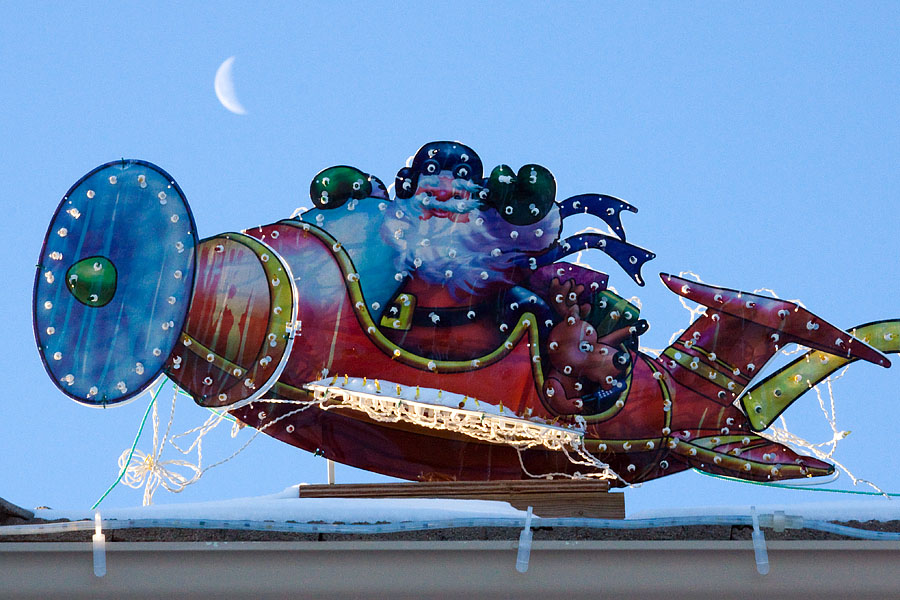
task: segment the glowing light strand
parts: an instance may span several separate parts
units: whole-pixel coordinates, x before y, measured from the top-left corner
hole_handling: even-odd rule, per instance
[[[173,394],[172,406],[165,432],[161,440],[159,436],[159,424],[158,403],[154,403],[152,412],[153,434],[152,452],[148,453],[138,450],[123,452],[118,461],[120,468],[125,469],[121,483],[135,489],[144,488],[143,501],[144,506],[152,504],[152,498],[157,488],[161,485],[168,491],[178,493],[200,477],[200,467],[184,460],[162,460],[161,455],[173,423],[175,404],[178,395],[176,387]],[[176,468],[187,469],[188,475],[180,473]]]
[[[306,386],[323,410],[351,409],[363,412],[371,419],[381,422],[408,422],[424,427],[454,432],[485,442],[508,445],[519,451],[537,447],[542,447],[552,451],[562,451],[571,462],[597,469],[596,473],[582,476],[604,479],[614,479],[618,477],[606,464],[589,453],[584,446],[583,434],[579,431],[535,422],[516,417],[510,417],[416,401],[388,395],[375,394],[336,386],[311,383]],[[522,466],[525,473],[531,477],[546,478],[548,474],[537,475],[531,474]],[[396,384],[384,381],[384,389],[392,389]],[[549,476],[573,477],[562,473]]]
[[[174,385],[172,404],[166,428],[160,439],[159,432],[159,416],[156,402],[151,403],[152,411],[152,421],[154,432],[152,447],[149,453],[136,449],[137,437],[133,447],[120,455],[118,461],[122,475],[107,493],[117,484],[121,483],[134,489],[144,488],[143,505],[150,505],[157,489],[161,486],[169,492],[178,493],[197,481],[209,470],[233,459],[246,449],[263,431],[282,420],[311,407],[316,402],[270,400],[277,403],[301,404],[300,408],[267,422],[255,431],[252,437],[229,456],[203,468],[202,439],[224,421],[232,421],[231,438],[245,425],[224,412],[214,412],[203,424],[178,434],[170,435],[174,420],[175,402],[178,396],[187,394]],[[180,459],[163,460],[162,455],[167,443],[183,455],[189,455],[196,449],[196,462]],[[175,441],[196,434],[186,449]],[[161,386],[153,397],[155,401]]]
[[[126,462],[130,462],[131,457],[136,450],[137,444],[140,438],[149,415],[153,406],[155,405],[157,397],[168,378],[162,377],[159,386],[152,393],[151,400],[147,407],[143,416],[137,433],[132,444],[128,458]],[[96,509],[115,487],[120,483],[126,472],[126,468],[121,468],[117,478],[107,489],[96,502],[92,505],[91,510]]]

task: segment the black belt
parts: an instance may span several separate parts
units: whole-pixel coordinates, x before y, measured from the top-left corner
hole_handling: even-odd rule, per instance
[[[488,302],[473,306],[455,307],[415,307],[412,316],[412,325],[417,326],[448,327],[469,324],[486,315],[491,314],[492,303]]]
[[[616,387],[606,390],[599,390],[593,393],[585,395],[581,397],[583,403],[582,414],[588,415],[597,414],[604,412],[613,406],[624,389],[623,382],[618,382]]]

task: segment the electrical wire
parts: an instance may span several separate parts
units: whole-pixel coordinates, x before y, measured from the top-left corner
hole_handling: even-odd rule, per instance
[[[900,497],[900,493],[874,492],[855,490],[846,490],[830,488],[818,488],[814,487],[776,483],[747,480],[716,474],[705,472],[695,468],[694,471],[703,475],[714,478],[739,483],[756,485],[765,487],[808,491],[823,492],[859,495],[889,497]]]
[[[168,379],[163,375],[160,385],[153,394],[142,419],[140,426],[134,440],[127,460],[121,470],[117,478],[96,502],[92,505],[91,510],[95,510],[107,496],[121,481],[127,470],[151,410],[155,403],[158,396]]]

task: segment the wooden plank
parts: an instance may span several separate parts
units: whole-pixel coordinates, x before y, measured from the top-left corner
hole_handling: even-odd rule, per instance
[[[299,487],[299,498],[438,498],[491,500],[508,502],[516,508],[523,510],[532,505],[534,514],[544,517],[571,517],[625,519],[624,493],[608,493],[608,482],[601,480],[517,480],[513,481],[459,482],[410,482],[375,484],[306,485]]]
[[[526,510],[529,505],[533,507],[534,514],[547,518],[575,517],[584,518],[625,519],[625,512],[624,493],[619,492],[611,493],[602,492],[598,493],[563,493],[533,494],[501,498],[520,510]]]
[[[299,486],[301,497],[347,497],[336,495],[338,490],[343,494],[350,494],[354,497],[423,497],[422,494],[451,494],[468,495],[490,493],[543,493],[560,491],[597,492],[607,492],[609,488],[607,480],[501,480],[497,481],[471,481],[405,482],[366,484],[310,485]]]

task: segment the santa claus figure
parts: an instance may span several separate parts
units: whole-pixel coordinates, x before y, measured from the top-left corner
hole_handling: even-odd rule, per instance
[[[555,200],[556,184],[550,171],[538,165],[524,165],[516,174],[506,165],[497,166],[485,180],[481,160],[473,149],[457,142],[432,142],[420,148],[409,165],[396,174],[395,201],[390,205],[381,230],[382,240],[396,249],[396,279],[405,282],[380,321],[383,332],[398,345],[428,357],[453,360],[481,356],[497,348],[508,335],[503,318],[521,294],[545,310],[550,309],[530,293],[513,289],[535,268],[535,257],[557,241],[561,226],[560,212]]]

